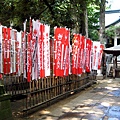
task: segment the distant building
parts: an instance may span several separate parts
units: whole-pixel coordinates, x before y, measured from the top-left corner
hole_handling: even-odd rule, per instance
[[[119,16],[120,14],[120,10],[110,10],[108,11],[105,12],[106,17],[108,14],[112,16],[113,16],[112,18],[107,18],[109,22],[109,19],[112,19],[112,21],[115,21],[110,24],[105,26],[105,28],[106,30],[110,28],[112,26],[117,26],[114,28],[116,28],[114,32],[116,33],[114,35],[116,36],[111,37],[107,37],[106,35],[106,46],[105,44],[106,48],[111,47],[118,45],[120,45],[120,20]],[[114,19],[114,17],[113,14],[116,14],[117,17],[115,17]],[[117,18],[117,20],[116,19]]]

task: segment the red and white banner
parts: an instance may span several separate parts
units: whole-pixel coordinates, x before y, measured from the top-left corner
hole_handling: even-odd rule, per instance
[[[16,60],[16,49],[17,35],[17,31],[15,29],[11,29],[11,73],[16,73],[16,63],[17,65]]]
[[[82,72],[85,73],[85,69],[86,57],[86,39],[83,35],[82,37],[82,47],[83,51],[82,58]]]
[[[41,65],[40,67],[41,63],[41,59],[40,61],[41,56],[40,58],[41,53],[40,55],[41,51],[41,48],[42,50],[41,45],[41,33],[40,26],[41,24],[38,20],[37,22],[37,26],[36,30],[38,38],[38,49],[37,47],[38,52],[37,50],[38,56],[38,76],[40,79],[40,73]]]
[[[3,58],[4,62],[3,67],[4,67],[3,71],[4,69],[4,74],[9,74],[10,72],[10,38],[11,40],[10,36],[11,38],[10,33],[10,28],[3,27],[3,34],[4,44],[3,48],[4,46],[3,51],[4,49],[4,54]]]
[[[50,76],[50,39],[49,41],[50,35],[50,26],[49,25],[45,25],[45,30],[43,34],[44,36],[44,64],[45,72],[45,76]]]
[[[17,35],[16,48],[16,73],[17,75],[19,70],[20,72],[20,54],[19,41],[19,33],[17,31]]]
[[[74,34],[74,36],[72,42],[72,74],[77,74],[78,73],[77,69],[78,71],[78,47],[79,45],[78,34]]]
[[[70,64],[69,60],[70,62],[70,30],[68,29],[65,30],[65,35],[64,48],[64,53],[63,64],[64,76],[68,76],[69,74]]]
[[[3,73],[3,54],[2,56],[3,50],[3,41],[2,43],[3,39],[2,34],[3,29],[1,28],[4,26],[0,25],[0,73]]]
[[[99,43],[101,42],[93,42],[93,44],[92,45],[92,41],[79,34],[74,34],[74,36],[72,42],[72,56],[70,59],[70,30],[66,28],[60,28],[62,27],[56,28],[54,30],[54,43],[52,43],[52,45],[54,44],[54,48],[50,46],[50,26],[48,25],[43,24],[38,20],[31,20],[30,18],[30,31],[28,34],[26,31],[26,20],[24,23],[24,29],[23,33],[10,28],[4,27],[0,24],[0,74],[2,73],[6,74],[15,73],[19,75],[20,76],[22,72],[29,83],[31,80],[35,80],[49,76],[50,76],[50,68],[51,70],[50,60],[53,60],[53,70],[54,76],[61,76],[59,77],[67,76],[70,74],[70,70],[72,71],[71,73],[77,75],[81,74],[85,72],[90,72],[91,70],[91,65],[93,70],[97,70],[100,69],[101,65],[102,53],[104,48],[105,47]],[[51,54],[53,54],[52,59],[50,59],[50,47],[51,49]],[[92,57],[92,66],[91,63],[91,52],[93,52]],[[72,67],[71,65],[72,62]]]
[[[27,52],[26,45],[26,27],[27,19],[23,24],[24,30],[22,36],[22,48],[23,62],[23,72],[24,78],[27,78],[26,73],[26,50]]]
[[[102,57],[104,46],[103,44],[100,44],[99,48],[99,52],[98,65],[98,69],[102,68],[101,67],[101,63]]]
[[[27,81],[30,82],[31,78],[32,64],[31,50],[31,34],[29,32],[27,35]]]
[[[54,33],[54,75],[57,76],[63,76],[64,75],[63,66],[63,61],[64,47],[65,33],[65,28],[55,28]]]
[[[91,57],[90,59],[91,55],[91,49],[92,45],[91,47],[92,43],[90,39],[86,39],[86,72],[90,72],[92,70],[90,69],[91,65],[90,67],[91,61]]]
[[[16,67],[16,71],[18,74],[20,76],[22,72],[23,67],[22,66],[22,61],[23,63],[22,58],[22,45],[21,47],[22,39],[22,32],[17,32],[17,41],[16,45],[17,43],[16,48],[16,55],[17,53],[16,58],[16,63],[17,63]]]
[[[45,76],[45,72],[44,59],[44,38],[45,26],[46,25],[42,24],[41,23],[40,28],[41,35],[39,39],[39,43],[40,49],[39,47],[40,52],[39,50],[40,54],[39,52],[40,56],[40,78],[46,77]]]
[[[2,28],[3,34],[3,62],[4,60],[3,64],[3,68],[4,74],[7,74],[7,54],[6,56],[7,51],[6,53],[7,49],[6,51],[7,45],[6,47],[7,43],[7,39],[6,36],[7,28],[5,27]]]
[[[86,38],[83,36],[79,34],[74,34],[74,37],[72,41],[72,74],[83,74],[81,73],[85,72],[86,62],[86,54],[89,54],[85,52],[89,52],[87,51],[86,50]]]
[[[38,78],[38,53],[37,55],[38,49],[38,43],[39,45],[38,39],[39,41],[38,34],[38,26],[39,28],[37,21],[35,21],[34,19],[32,20],[33,28],[32,33],[33,31],[32,35],[31,46],[32,60],[32,80],[37,80]]]
[[[53,71],[53,57],[54,53],[53,55],[54,47],[54,42],[52,38],[50,40],[50,70]]]
[[[70,30],[66,28],[55,28],[54,31],[54,61],[53,59],[54,63],[54,75],[57,76],[62,76],[60,77],[64,76],[68,76],[70,67],[70,61],[69,63],[70,59],[70,44],[69,46],[70,42]]]
[[[82,47],[82,35],[78,34],[78,43],[79,41],[78,48],[78,74],[82,74],[82,63],[81,65],[82,61],[82,57],[81,55],[82,49],[81,51]]]
[[[98,64],[99,52],[98,47],[99,49],[100,43],[101,42],[93,42],[93,52],[92,65],[92,69],[94,70],[98,70]]]
[[[84,72],[85,60],[85,50],[84,52],[85,47],[85,43],[84,38],[85,40],[84,36],[81,37],[80,48],[81,46],[80,55],[80,73],[82,74]]]

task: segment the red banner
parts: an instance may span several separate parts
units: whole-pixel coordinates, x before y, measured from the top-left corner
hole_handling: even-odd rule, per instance
[[[57,76],[63,76],[64,74],[63,66],[63,62],[64,48],[65,34],[65,30],[67,29],[63,28],[55,28],[54,35],[54,75]]]
[[[72,41],[72,74],[77,74],[78,66],[78,60],[77,62],[78,56],[78,45],[79,47],[78,35],[76,34],[75,33]]]
[[[82,44],[82,35],[79,34],[78,37],[79,44],[78,47],[78,74],[82,74],[82,67],[81,62],[82,58],[81,60],[82,57],[81,54],[81,50],[82,46],[81,48]]]
[[[8,61],[7,68],[7,72],[10,73],[10,66],[11,68],[10,64],[11,60],[10,62],[10,54],[11,48],[10,47],[11,37],[10,30],[12,29],[8,28],[7,29],[7,63]]]
[[[3,65],[4,69],[2,70],[4,70],[4,74],[9,74],[10,72],[10,37],[11,39],[10,34],[10,28],[7,28],[3,27],[3,32],[4,46],[4,58],[3,56],[4,64]]]
[[[91,64],[90,62],[91,58],[90,60],[91,54],[91,44],[92,44],[90,39],[87,39],[86,42],[86,72],[90,72],[90,64]]]
[[[32,63],[31,52],[31,34],[29,32],[27,35],[27,81],[30,82],[31,78]]]
[[[44,60],[44,37],[45,25],[43,24],[40,25],[41,37],[39,38],[40,48],[40,76],[41,78],[45,77],[45,73]]]

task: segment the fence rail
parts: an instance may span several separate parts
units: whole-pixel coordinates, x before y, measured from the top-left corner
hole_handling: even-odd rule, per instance
[[[83,76],[71,75],[70,75],[66,77],[56,77],[52,76],[41,79],[35,80],[30,82],[29,84],[25,78],[24,80],[23,76],[18,77],[13,75],[5,76],[4,77],[4,84],[6,92],[6,93],[11,94],[12,108],[14,115],[18,117],[18,116],[21,117],[24,115],[26,115],[38,107],[40,107],[43,105],[47,105],[51,103],[52,101],[56,101],[60,99],[70,95],[83,89],[88,86],[93,84],[96,79],[96,75],[94,73],[90,74],[85,73],[81,75]],[[19,116],[18,114],[19,112]]]

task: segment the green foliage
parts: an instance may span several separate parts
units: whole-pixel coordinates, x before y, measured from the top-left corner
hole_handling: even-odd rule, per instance
[[[99,41],[99,35],[98,30],[94,29],[89,29],[88,33],[89,31],[89,38],[90,38],[94,41]]]
[[[98,5],[94,4],[91,4],[91,2],[88,6],[88,24],[89,28],[88,26],[89,39],[90,38],[94,41],[98,41],[99,37],[98,31],[99,25],[98,26],[99,20],[99,9],[100,9]]]
[[[113,38],[115,35],[118,28],[119,30],[120,26],[110,26],[109,28],[105,30],[105,33],[106,37]]]
[[[83,11],[82,12],[81,8],[87,9],[88,13],[88,25],[89,37],[94,40],[98,40],[97,31],[98,27],[99,15],[98,10],[99,12],[99,6],[100,2],[97,0],[0,0],[0,20],[1,24],[9,27],[11,22],[13,24],[13,28],[15,28],[18,30],[24,29],[23,28],[23,24],[22,24],[27,18],[29,22],[29,19],[30,17],[36,19],[40,19],[40,21],[51,25],[52,30],[51,30],[53,34],[53,27],[56,26],[66,26],[71,29],[75,28],[76,24],[79,28],[80,27]]]
[[[112,37],[112,39],[115,35],[115,26],[113,26],[109,27],[109,28],[105,30],[105,33],[106,37]]]

